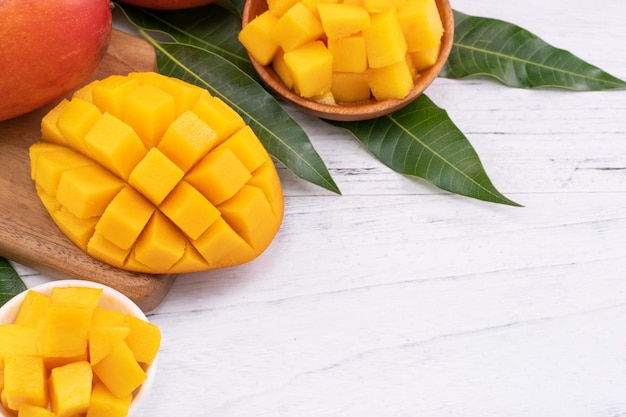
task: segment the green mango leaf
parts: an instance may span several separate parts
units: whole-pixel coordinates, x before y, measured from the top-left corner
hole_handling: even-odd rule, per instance
[[[446,191],[490,202],[515,206],[519,205],[501,194],[493,185],[486,173],[478,156],[468,140],[449,118],[446,111],[438,107],[424,94],[409,105],[389,115],[363,122],[342,122],[328,121],[333,125],[348,129],[362,145],[387,166],[400,173],[421,178]]]
[[[156,32],[167,36],[178,43],[193,45],[205,50],[216,54],[229,61],[257,80],[257,74],[253,69],[245,50],[236,37],[241,27],[241,16],[237,6],[224,0],[225,6],[221,3],[190,9],[166,11],[146,9],[125,5],[117,5],[135,26],[148,32]]]
[[[143,33],[144,37],[150,41],[156,50],[159,72],[205,88],[213,95],[220,98],[240,114],[255,132],[268,152],[299,177],[335,193],[341,194],[325,164],[313,147],[306,133],[283,109],[277,101],[260,85],[228,61],[220,56],[191,45],[158,42]]]
[[[9,263],[7,259],[0,257],[0,306],[3,305],[16,295],[26,290],[26,286],[10,263]]]
[[[466,15],[454,10],[455,25],[454,42],[449,58],[439,76],[449,78],[463,78],[471,76],[484,75],[493,77],[508,86],[522,88],[555,87],[580,91],[594,91],[626,88],[625,82],[582,60],[567,51],[553,47],[530,32],[513,24],[499,20]]]

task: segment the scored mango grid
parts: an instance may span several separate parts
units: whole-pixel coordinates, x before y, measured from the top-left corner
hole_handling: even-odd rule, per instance
[[[194,162],[186,163],[178,158],[176,165],[172,160],[180,156],[171,150],[181,141],[172,140],[164,143],[163,150],[169,153],[168,157],[157,147],[151,148],[132,169],[111,168],[120,177],[129,176],[123,189],[133,187],[147,193],[155,209],[144,218],[143,225],[137,235],[155,233],[155,229],[169,227],[167,219],[175,223],[192,245],[185,244],[185,251],[178,259],[188,265],[187,269],[198,270],[214,267],[206,258],[213,259],[213,263],[235,264],[249,259],[260,253],[269,242],[258,237],[268,233],[255,234],[253,229],[263,225],[249,223],[255,219],[261,221],[270,214],[278,223],[282,216],[281,205],[276,205],[277,189],[268,185],[268,170],[271,160],[258,141],[250,129],[240,121],[236,133],[229,137],[220,138],[208,148],[196,153]],[[153,267],[156,263],[159,268],[166,268],[166,257],[151,255],[151,251],[159,253],[147,245],[141,245],[141,240],[131,243],[131,248],[127,248],[129,239],[126,235],[126,242],[116,242],[115,233],[102,234],[102,230],[115,230],[103,226],[116,215],[103,214],[93,226],[94,234],[89,238],[86,250],[95,257],[107,259],[111,263],[121,263],[121,259],[126,259],[123,266],[127,269],[143,271],[147,266],[137,262],[135,258],[138,251],[140,258],[150,258]],[[180,170],[183,174],[177,176],[177,180],[159,193],[150,193],[151,179],[158,174],[160,164],[155,164],[142,175],[132,174],[148,156],[157,154],[161,163]],[[188,105],[179,107],[176,111],[178,116],[168,127],[176,126],[176,122],[182,120],[183,132],[175,132],[172,136],[184,137],[184,127],[193,124],[206,132],[213,130],[193,113],[185,109]],[[240,178],[237,190],[229,195],[223,190],[216,190],[205,185],[218,183],[220,172],[238,172]],[[189,213],[183,202],[198,202],[194,207],[205,207],[207,214],[204,224],[199,227],[197,222],[189,221]],[[240,213],[233,202],[237,200],[239,194],[249,202],[249,207],[261,207],[264,213]],[[80,135],[75,132],[69,132],[75,147],[104,165],[111,166],[111,161],[107,164],[102,162],[102,156],[94,155],[86,145],[76,144]],[[108,211],[117,215],[118,229],[126,231],[133,229],[125,223],[124,210],[117,209],[117,213],[112,209]],[[102,120],[105,116],[110,119],[111,111],[122,115],[124,110],[115,99],[108,102],[119,104],[117,108],[113,106],[104,109],[104,115],[92,120]],[[229,171],[217,169],[211,172],[211,164],[201,164],[204,159],[211,159],[214,164],[224,163],[230,167]],[[62,208],[57,208],[55,218],[57,224],[67,220],[69,213]],[[72,101],[84,99],[89,104],[91,91],[84,89],[78,92]],[[239,160],[233,149],[248,151],[254,149],[256,153],[243,154]],[[46,133],[45,123],[41,130],[45,138],[54,141],[54,135]],[[210,239],[211,234],[220,233],[221,240]],[[115,194],[121,197],[132,192],[122,193],[117,190]],[[152,186],[160,187],[161,182],[152,182]],[[228,255],[234,250],[238,252],[238,256]],[[224,206],[224,210],[220,212],[215,206]],[[93,122],[85,125],[92,127],[98,123]],[[248,142],[246,146],[235,142]],[[262,181],[258,180],[259,175],[265,177]],[[145,74],[138,74],[138,78],[145,77]],[[259,154],[264,156],[261,160],[257,159]],[[213,174],[212,178],[207,178],[207,174]],[[177,106],[182,100],[176,100]],[[114,162],[120,158],[111,158]],[[142,119],[142,127],[146,119]],[[79,122],[72,126],[80,126]],[[261,154],[257,146],[261,146]],[[184,171],[178,166],[183,165]],[[187,98],[187,103],[192,101]]]

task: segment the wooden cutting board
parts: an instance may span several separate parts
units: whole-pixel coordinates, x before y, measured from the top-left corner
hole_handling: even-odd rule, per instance
[[[57,103],[53,103],[29,114],[0,123],[0,256],[27,266],[55,278],[72,278],[93,281],[108,285],[127,295],[145,311],[155,308],[167,294],[175,279],[175,275],[154,275],[133,273],[115,268],[96,260],[82,251],[64,236],[51,219],[37,196],[31,179],[28,152],[29,146],[40,139],[40,120]],[[114,29],[110,46],[99,67],[87,82],[114,74],[126,74],[133,71],[156,71],[156,60],[154,49],[144,40]]]

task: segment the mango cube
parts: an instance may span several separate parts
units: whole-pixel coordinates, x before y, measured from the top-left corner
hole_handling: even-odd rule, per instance
[[[262,190],[253,186],[245,185],[235,196],[222,204],[219,207],[223,217],[231,224],[234,230],[243,237],[252,247],[256,247],[259,243],[255,239],[257,229],[263,227],[264,222],[261,220],[272,212],[271,204],[269,203]],[[256,212],[257,216],[251,215]]]
[[[187,182],[181,181],[177,186],[170,194],[161,206],[161,211],[188,236],[192,239],[197,239],[220,215],[219,210],[199,191]],[[202,213],[202,216],[194,215],[196,213]],[[238,184],[240,188],[244,184]]]
[[[17,417],[56,417],[54,413],[47,408],[37,406],[29,404],[23,404],[18,411]]]
[[[228,147],[222,147],[208,155],[195,167],[188,174],[185,178],[187,182],[193,186],[213,205],[217,205],[232,197],[252,176],[245,166]],[[193,239],[197,238],[198,234],[194,234]],[[175,207],[171,207],[170,211],[174,211]],[[209,209],[208,214],[214,210]],[[214,220],[216,216],[210,216]]]
[[[50,376],[50,397],[51,409],[57,417],[72,417],[87,412],[90,402],[93,379],[93,373],[91,365],[85,361],[79,361],[52,369]]]
[[[37,329],[23,324],[10,323],[12,324],[4,324],[0,325],[0,368],[1,370],[4,366],[5,357],[13,355],[35,355],[39,354],[39,350],[37,340]]]
[[[160,204],[176,185],[184,177],[184,171],[179,167],[157,148],[151,148],[145,156],[135,167],[129,176],[128,183],[134,187],[155,205]]]
[[[125,417],[128,413],[132,400],[132,395],[130,394],[124,397],[120,398],[112,394],[104,384],[98,381],[94,386],[91,396],[89,407],[87,411],[86,417]]]
[[[396,99],[400,99],[404,97],[409,93],[413,86],[413,77],[409,65],[405,59],[395,64],[390,65],[386,67],[371,69],[369,73],[369,83],[372,94],[377,100]]]
[[[116,177],[108,171],[98,165],[93,164],[70,170],[63,172],[60,177],[56,194],[56,198],[60,204],[73,214],[80,218],[87,218],[101,215],[104,211],[106,207],[116,194],[120,191],[124,184],[122,180]]]
[[[23,302],[21,304],[15,319],[14,323],[32,328],[36,328],[39,320],[44,314],[50,303],[50,297],[39,292],[30,290],[26,292]]]
[[[112,200],[106,208],[95,226],[95,230],[99,232],[102,236],[122,249],[128,249],[133,245],[154,212],[156,208],[138,192],[130,186],[125,186]]]
[[[271,62],[279,48],[278,44],[270,34],[272,30],[278,21],[278,18],[268,10],[257,17],[242,29],[238,35],[238,39],[254,59],[262,65],[266,65]]]
[[[288,52],[317,39],[324,31],[322,25],[316,16],[305,6],[298,2],[295,4],[280,17],[272,29],[270,33],[271,38],[281,47],[283,51]]]
[[[268,154],[261,152],[263,146],[253,131],[249,126],[245,126],[232,135],[226,142],[222,143],[216,151],[218,151],[222,148],[229,148],[237,158],[245,167],[250,173],[254,173],[257,168],[268,161],[271,161]]]
[[[130,327],[126,326],[91,326],[89,332],[89,361],[92,366],[97,363],[105,357],[130,334]]]
[[[245,125],[245,123],[241,116],[223,101],[220,98],[211,96],[206,92],[200,98],[192,110],[195,114],[216,132],[216,143],[221,143]]]
[[[440,45],[435,47],[417,52],[409,53],[410,56],[417,71],[421,71],[425,69],[430,67],[435,64],[439,55]]]
[[[391,9],[404,2],[404,0],[362,0],[363,6],[371,13],[380,13]]]
[[[146,374],[135,359],[132,352],[125,342],[121,342],[106,356],[93,366],[93,371],[98,378],[116,397],[123,398],[133,393],[146,379]]]
[[[401,27],[397,19],[396,13],[393,9],[371,16],[371,26],[365,29],[363,32],[365,39],[368,62],[369,68],[379,68],[388,66],[397,63],[405,58],[407,51],[407,42],[405,38]]]
[[[56,124],[58,130],[63,136],[66,142],[73,148],[85,155],[90,155],[84,138],[86,134],[92,126],[101,116],[101,112],[95,105],[80,98],[77,98],[70,101],[59,115]]]
[[[194,247],[207,261],[213,268],[218,268],[229,263],[233,253],[252,253],[253,250],[240,234],[239,235],[227,221],[220,217],[197,239],[192,242]]]
[[[407,42],[407,48],[408,52],[417,52],[429,50],[439,47],[444,30],[435,0],[407,0],[405,4],[398,9],[398,20],[401,26]]]
[[[144,142],[144,144],[147,148],[151,148],[157,145],[169,124],[173,122],[176,116],[176,105],[173,97],[155,86],[148,84],[143,84],[132,90],[125,95],[123,100],[124,112],[123,121],[132,126]]]
[[[3,391],[6,397],[7,404],[10,409],[17,410],[24,404],[31,404],[36,406],[43,407],[48,404],[48,395],[46,387],[46,373],[44,365],[43,358],[37,356],[13,355],[5,357],[4,370],[4,387]]]
[[[297,3],[297,0],[267,0],[268,9],[274,16],[279,17],[281,16],[289,9],[295,4]]]
[[[315,41],[306,44],[297,49],[291,51],[285,52],[284,57],[285,63],[291,74],[296,92],[303,97],[313,97],[324,93],[330,90],[332,83],[332,63],[333,59],[332,55],[322,41]]]
[[[340,72],[361,73],[365,72],[368,66],[365,41],[365,39],[361,34],[338,39],[328,39],[328,49],[333,57],[333,61],[332,68],[333,72]]]
[[[329,40],[344,38],[358,33],[370,26],[370,16],[368,12],[365,8],[353,5],[342,3],[319,3],[318,8],[319,16],[324,32]]]
[[[62,114],[70,101],[64,98],[61,102],[45,115],[41,124],[41,131],[42,137],[46,137],[49,142],[62,145],[66,145],[67,141],[59,130],[57,124],[60,114]]]
[[[334,72],[333,74],[331,91],[337,102],[344,102],[348,103],[368,100],[371,96],[371,92],[369,84],[368,75],[366,72],[358,73]]]
[[[92,315],[91,327],[109,326],[118,327],[124,325],[126,318],[125,314],[117,311],[97,306],[94,310]]]
[[[102,111],[109,113],[120,119],[124,116],[124,102],[123,98],[131,91],[135,89],[139,85],[139,81],[133,78],[120,75],[113,75],[105,79],[99,80],[90,88],[92,99],[92,103]]]
[[[280,48],[274,57],[275,58],[271,61],[272,67],[278,76],[288,89],[293,89],[293,80],[284,60],[284,52]]]
[[[147,150],[140,138],[135,132],[133,128],[120,120],[109,113],[104,113],[101,118],[97,120],[85,136],[86,145],[91,155],[100,161],[102,165],[118,176],[126,180],[134,167],[146,154]]]
[[[91,319],[91,314],[88,309],[81,306],[58,304],[54,304],[49,306],[40,324],[39,347],[43,357],[52,359],[59,358],[70,358],[86,356],[89,330]]]
[[[55,306],[60,305],[64,306],[84,308],[89,315],[89,319],[91,320],[91,316],[94,310],[98,305],[103,291],[101,288],[71,286],[69,287],[56,287],[51,290],[50,297],[50,306]]]
[[[80,218],[76,216],[60,205],[59,208],[55,210],[49,210],[53,219],[63,233],[73,242],[82,249],[86,250],[89,239],[94,233],[96,224],[98,221],[98,217]],[[44,199],[46,195],[40,194],[40,198]],[[52,200],[52,202],[57,202],[56,200]]]
[[[89,255],[110,265],[125,265],[131,251],[131,249],[123,249],[116,245],[106,238],[99,231],[94,231],[87,244],[86,251]]]
[[[130,332],[125,341],[138,363],[151,364],[157,355],[161,340],[161,333],[159,327],[152,323],[137,318],[137,317],[126,315],[125,325],[130,328]]]
[[[45,143],[40,142],[31,146],[29,153],[33,163],[31,171],[31,176],[44,191],[50,195],[55,196],[61,175],[69,169],[92,165],[93,161],[79,153],[68,148],[55,146],[51,147],[47,147]]]
[[[217,133],[194,113],[188,109],[169,126],[164,135],[157,148],[180,168],[186,173],[196,162],[217,145]]]
[[[144,83],[153,84],[174,98],[176,111],[175,113],[177,118],[194,106],[197,101],[206,90],[178,79],[154,72],[136,72],[127,74],[129,78],[138,78]],[[152,77],[148,80],[146,76]]]
[[[146,268],[150,267],[156,270],[166,270],[170,268],[180,260],[184,254],[186,246],[186,238],[179,228],[175,225],[164,215],[160,211],[156,211],[144,229],[142,235],[136,240],[134,251],[134,258],[127,262],[137,261]]]
[[[340,3],[340,0],[300,0],[300,4],[301,3],[309,9],[315,16],[319,18],[320,14],[319,16],[318,5],[321,4],[328,3],[333,4]]]

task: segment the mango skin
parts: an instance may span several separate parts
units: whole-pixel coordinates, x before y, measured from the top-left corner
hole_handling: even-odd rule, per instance
[[[166,10],[178,10],[202,6],[214,3],[218,0],[122,0],[120,3],[153,9]]]
[[[1,0],[0,5],[0,98],[0,121],[10,119],[27,113],[54,101],[72,91],[92,74],[99,64],[109,45],[112,31],[112,18],[109,0]]]

